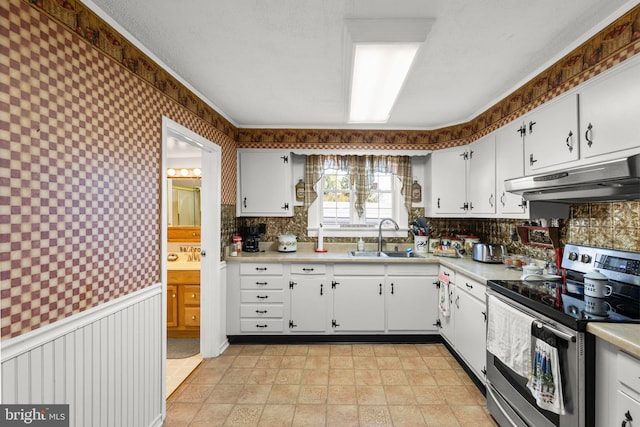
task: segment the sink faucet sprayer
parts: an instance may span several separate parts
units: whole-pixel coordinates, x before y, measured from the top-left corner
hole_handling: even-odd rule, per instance
[[[382,240],[383,242],[382,235],[382,225],[387,221],[391,221],[394,225],[396,230],[399,230],[399,227],[397,223],[391,218],[382,218],[379,224],[378,246],[378,252],[382,252]]]

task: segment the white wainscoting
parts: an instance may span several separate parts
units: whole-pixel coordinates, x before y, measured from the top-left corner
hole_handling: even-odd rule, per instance
[[[0,353],[2,361],[1,371],[2,387],[0,400],[5,404],[70,404],[70,426],[128,426],[137,427],[162,425],[163,381],[163,336],[162,311],[165,307],[162,298],[162,287],[159,283],[154,285],[1,343]]]

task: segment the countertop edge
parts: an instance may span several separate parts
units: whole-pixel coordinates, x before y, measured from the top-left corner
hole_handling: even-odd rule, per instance
[[[622,324],[616,323],[590,322],[587,325],[587,332],[609,343],[640,359],[640,324]]]

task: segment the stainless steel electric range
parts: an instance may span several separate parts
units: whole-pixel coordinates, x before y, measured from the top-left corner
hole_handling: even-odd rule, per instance
[[[509,367],[491,352],[487,351],[487,403],[491,413],[501,426],[591,426],[594,422],[594,386],[595,338],[585,333],[588,322],[611,322],[640,323],[640,253],[630,252],[576,245],[566,245],[561,264],[566,273],[564,280],[548,281],[492,280],[488,281],[487,299],[491,316],[491,304],[503,304],[523,315],[523,319],[530,319],[533,325],[554,335],[556,339],[562,377],[564,414],[559,414],[539,408],[527,387],[527,379]],[[596,269],[608,279],[607,283],[611,288],[611,295],[598,299],[595,311],[593,297],[584,296],[584,275]]]

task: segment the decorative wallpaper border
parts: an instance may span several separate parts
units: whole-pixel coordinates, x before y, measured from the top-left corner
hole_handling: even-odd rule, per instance
[[[154,86],[168,97],[189,110],[231,138],[237,139],[237,128],[157,64],[109,25],[79,1],[75,0],[23,0],[42,10],[72,31],[77,33],[90,44],[119,63],[145,81]]]

